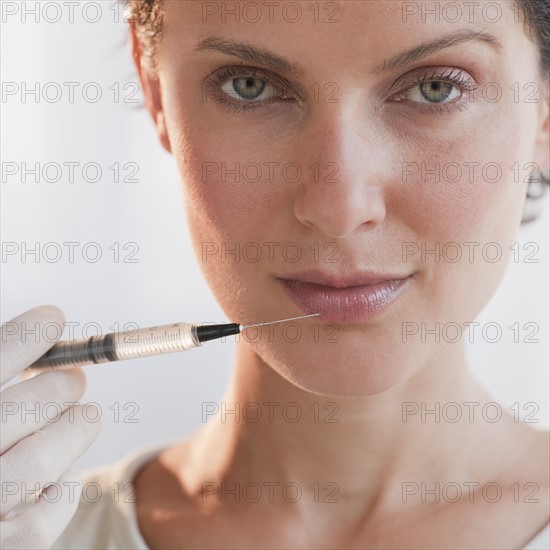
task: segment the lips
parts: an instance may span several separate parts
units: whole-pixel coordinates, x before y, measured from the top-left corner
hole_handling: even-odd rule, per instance
[[[356,273],[344,276],[333,276],[321,273],[309,272],[278,278],[289,296],[301,310],[307,314],[320,313],[319,320],[330,322],[360,322],[369,320],[383,312],[409,285],[412,281],[412,276],[386,275],[371,273]]]

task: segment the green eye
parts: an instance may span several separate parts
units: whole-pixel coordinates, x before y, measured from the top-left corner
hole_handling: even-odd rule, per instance
[[[448,82],[435,80],[421,83],[411,88],[407,95],[409,100],[412,101],[422,103],[444,103],[457,98],[460,94],[460,90],[452,84]]]
[[[253,77],[238,77],[230,80],[222,86],[222,90],[228,95],[237,100],[249,100],[254,101],[268,99],[276,95],[273,91],[275,88],[265,82],[265,80]]]

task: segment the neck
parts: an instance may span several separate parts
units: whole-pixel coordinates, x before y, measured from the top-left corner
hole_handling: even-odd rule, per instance
[[[385,392],[367,397],[341,398],[312,394],[297,387],[279,375],[245,344],[238,344],[233,378],[220,405],[220,411],[199,435],[197,456],[201,480],[207,479],[233,486],[254,482],[266,487],[271,483],[298,485],[303,494],[300,509],[303,516],[324,514],[318,506],[309,506],[317,490],[317,499],[337,499],[340,503],[338,516],[359,518],[377,509],[389,510],[402,506],[404,494],[420,487],[433,488],[435,483],[484,481],[496,471],[487,472],[493,455],[498,465],[507,467],[501,453],[513,424],[503,409],[503,418],[496,423],[488,421],[482,412],[484,405],[494,401],[477,382],[468,369],[463,348],[451,346],[432,364],[426,366],[411,378]],[[505,458],[511,463],[516,458],[508,452]],[[336,520],[333,509],[326,514]],[[461,419],[455,422],[458,411],[462,413]]]

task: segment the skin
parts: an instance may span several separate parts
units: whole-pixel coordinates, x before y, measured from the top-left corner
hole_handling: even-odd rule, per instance
[[[311,268],[335,275],[368,270],[413,277],[410,285],[385,311],[367,322],[340,322],[335,335],[317,321],[320,338],[313,339],[315,320],[301,321],[302,337],[291,343],[281,328],[239,341],[232,378],[223,400],[231,410],[237,403],[278,403],[273,422],[265,411],[258,423],[217,415],[188,440],[161,453],[137,475],[139,527],[150,547],[305,548],[520,548],[548,521],[548,436],[505,414],[498,422],[487,422],[478,409],[472,423],[466,413],[459,422],[403,419],[403,403],[488,403],[494,401],[470,374],[465,356],[465,336],[457,344],[418,335],[403,339],[403,322],[460,324],[473,321],[492,296],[504,274],[522,217],[530,163],[549,167],[549,108],[544,79],[538,71],[538,50],[509,8],[492,24],[483,17],[484,1],[458,23],[411,16],[403,22],[403,2],[335,2],[337,24],[315,22],[310,2],[301,2],[303,17],[291,24],[278,12],[255,23],[202,14],[203,2],[167,2],[157,74],[148,70],[133,28],[133,51],[148,107],[163,147],[175,157],[182,179],[187,218],[198,261],[214,294],[229,318],[250,323],[305,314],[286,294],[277,278]],[[271,82],[275,99],[250,111],[235,111],[238,102],[205,85],[209,75],[228,66],[240,69],[239,57],[195,46],[209,36],[246,43],[299,65],[303,73],[291,76],[244,59],[241,65],[261,71],[251,75]],[[303,498],[292,504],[276,493],[272,503],[264,496],[257,502],[221,501],[219,493],[202,498],[203,483],[241,485],[251,482],[298,482]],[[258,182],[223,180],[219,171],[205,178],[204,166],[278,162],[302,166],[302,178],[294,184],[264,169]],[[494,38],[463,41],[396,68],[391,64],[402,52],[457,32],[485,32]],[[464,245],[461,261],[436,261],[433,255],[410,254],[403,260],[403,242],[427,246],[480,242],[472,262]],[[453,503],[416,495],[403,502],[403,482],[425,483],[428,488],[454,481],[463,488],[463,498]],[[271,258],[265,247],[258,263],[219,254],[204,257],[206,242],[231,249],[250,243],[281,242]],[[447,81],[451,74],[461,78],[447,104],[420,103],[419,79]],[[402,179],[405,162],[425,163],[428,169],[457,162],[463,173],[437,182],[419,172]],[[468,503],[467,483],[498,482],[504,491],[498,502],[489,503],[478,493]],[[509,86],[536,83],[540,92],[536,102],[516,101]],[[290,401],[298,404],[303,414],[300,422],[289,422],[279,412]],[[317,162],[338,167],[335,184],[323,168],[316,182],[308,168]],[[294,264],[280,252],[283,244],[298,242],[303,258]],[[489,242],[500,244],[501,260],[487,262],[479,251]],[[486,181],[480,168],[492,162],[503,168],[499,182]],[[499,101],[487,101],[481,92],[490,90],[493,82],[504,92]],[[536,483],[538,503],[529,502],[526,483]],[[310,486],[320,483],[320,502],[315,502]],[[281,82],[287,81],[291,91],[281,98]],[[324,101],[337,85],[336,102]],[[321,245],[318,258],[309,250],[314,243]],[[325,501],[335,486],[337,503]],[[225,83],[243,75],[225,72]],[[521,487],[518,503],[509,486]],[[513,163],[520,167],[519,181],[514,181]],[[314,95],[315,83],[320,83],[320,102]]]

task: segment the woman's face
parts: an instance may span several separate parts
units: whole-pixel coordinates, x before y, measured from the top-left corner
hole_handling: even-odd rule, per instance
[[[308,391],[336,396],[368,395],[384,391],[461,346],[467,336],[466,322],[472,321],[488,301],[502,277],[522,215],[528,177],[537,165],[547,167],[548,112],[541,93],[537,47],[528,38],[512,4],[488,2],[452,2],[456,8],[445,10],[445,2],[381,2],[165,2],[164,37],[159,50],[160,95],[167,140],[182,175],[188,219],[197,257],[215,296],[231,320],[248,324],[321,311],[322,315],[288,327],[249,333],[246,339],[260,357],[284,377]],[[385,279],[378,288],[339,290],[283,281],[301,280],[347,286],[352,273],[365,282]],[[288,286],[300,289],[298,299],[288,292]],[[461,343],[451,343],[460,327]]]

